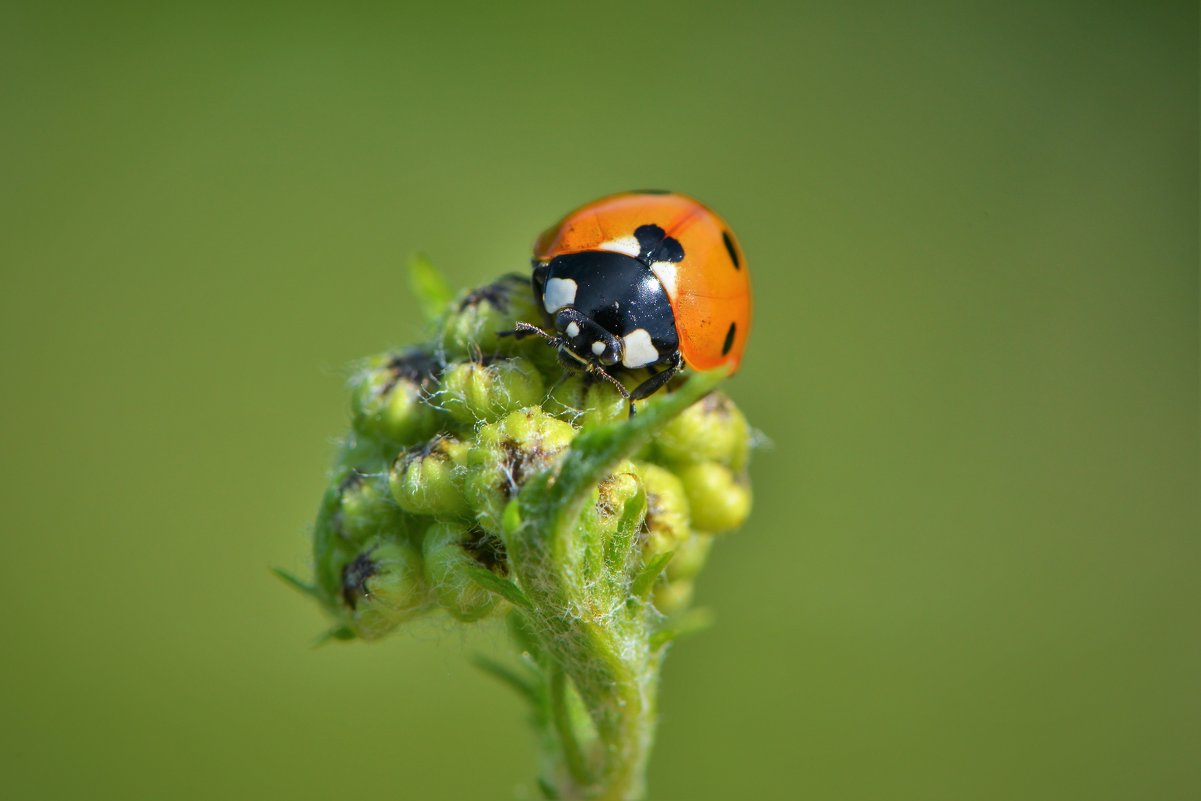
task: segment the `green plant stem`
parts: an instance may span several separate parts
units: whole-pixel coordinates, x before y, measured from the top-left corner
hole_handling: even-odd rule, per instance
[[[566,674],[556,665],[550,668],[549,685],[549,700],[551,708],[551,715],[562,749],[566,765],[575,783],[582,787],[590,786],[593,780],[587,760],[580,746],[570,708],[568,695],[570,688]]]
[[[658,615],[641,594],[634,592],[635,578],[624,570],[629,561],[624,555],[604,560],[610,564],[600,581],[584,581],[596,566],[583,564],[588,552],[578,521],[596,483],[620,461],[630,456],[659,428],[713,388],[722,376],[712,373],[695,375],[682,387],[632,420],[601,426],[580,435],[557,471],[532,477],[504,513],[505,542],[512,571],[529,603],[525,611],[550,662],[548,669],[553,723],[573,786],[559,789],[562,798],[595,801],[638,801],[643,797],[646,767],[656,720],[656,697],[662,650],[652,648]],[[594,773],[579,745],[566,703],[569,680],[587,709],[597,734]],[[626,547],[636,547],[636,537]]]

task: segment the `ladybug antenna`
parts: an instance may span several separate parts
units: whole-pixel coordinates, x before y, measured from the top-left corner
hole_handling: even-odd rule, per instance
[[[498,332],[498,336],[513,336],[515,339],[520,340],[531,335],[537,335],[546,339],[548,344],[552,346],[557,346],[561,341],[560,337],[551,335],[542,329],[529,323],[519,321],[515,323],[515,330]]]
[[[600,377],[612,384],[629,404],[629,416],[632,417],[637,413],[630,393],[622,383],[611,375],[600,366],[595,364],[590,364],[588,370],[589,373]]]

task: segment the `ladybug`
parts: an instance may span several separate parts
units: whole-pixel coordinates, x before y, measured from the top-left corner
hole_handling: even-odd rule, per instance
[[[746,260],[732,232],[720,216],[690,196],[662,191],[633,191],[600,198],[573,211],[539,237],[534,246],[532,286],[536,299],[553,320],[554,334],[529,323],[517,322],[515,336],[541,335],[557,350],[561,364],[608,381],[630,402],[630,415],[634,415],[634,401],[651,396],[685,366],[700,370],[726,366],[732,374],[740,364],[749,331],[752,310]],[[651,375],[630,392],[615,376],[615,372],[647,369]]]

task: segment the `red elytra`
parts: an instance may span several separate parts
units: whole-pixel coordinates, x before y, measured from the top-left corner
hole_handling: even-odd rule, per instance
[[[723,218],[700,202],[683,194],[657,192],[625,192],[595,200],[573,211],[537,238],[534,250],[535,263],[546,264],[561,256],[589,251],[625,253],[634,257],[638,248],[635,231],[654,225],[682,248],[682,259],[655,261],[643,251],[642,259],[658,278],[670,302],[683,362],[694,369],[706,370],[726,365],[732,374],[741,363],[750,329],[752,308],[747,262],[736,238]]]

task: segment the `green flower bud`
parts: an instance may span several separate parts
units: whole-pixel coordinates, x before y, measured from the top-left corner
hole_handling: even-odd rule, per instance
[[[439,342],[441,351],[453,358],[467,357],[478,358],[480,353],[513,353],[520,347],[514,338],[501,336],[501,332],[512,331],[517,321],[537,323],[545,318],[545,313],[535,302],[528,275],[509,274],[486,286],[465,293],[452,302],[450,310],[439,323]]]
[[[349,613],[349,624],[358,636],[364,639],[375,639],[387,633],[400,624],[415,617],[428,608],[429,596],[422,572],[421,558],[415,547],[410,544],[376,540],[372,545],[362,551],[342,568],[342,599]]]
[[[647,497],[647,510],[644,526],[648,533],[644,552],[648,556],[675,549],[691,535],[689,519],[689,502],[680,479],[667,469],[652,463],[638,463],[637,469],[646,489]]]
[[[412,514],[448,518],[468,515],[470,511],[462,490],[462,478],[466,467],[468,446],[453,436],[440,435],[424,445],[399,454],[393,465],[389,477],[391,496],[400,508]]]
[[[642,527],[642,517],[629,521],[624,519],[628,504],[641,490],[641,482],[631,462],[615,465],[614,472],[602,479],[594,493],[592,502],[586,505],[580,519],[581,542],[585,551],[582,563],[582,572],[590,578],[597,578],[610,563],[616,564],[617,560],[624,562]]]
[[[537,407],[511,413],[497,421],[481,427],[468,457],[468,472],[465,484],[466,495],[476,511],[481,525],[491,534],[501,533],[501,519],[505,506],[528,477],[553,464],[570,444],[576,433],[572,426],[547,414]]]
[[[587,516],[585,522],[593,525],[605,540],[616,533],[627,505],[637,494],[641,487],[641,481],[632,463],[627,463],[617,466],[614,472],[600,482],[596,503],[585,512]]]
[[[412,349],[398,355],[384,355],[370,358],[351,379],[353,426],[362,434],[400,444],[405,444],[428,435],[436,425],[435,413],[428,403],[427,392],[431,386],[438,368],[436,363],[429,353],[421,349]]]
[[[674,615],[687,609],[691,602],[694,592],[694,583],[690,580],[661,582],[657,584],[652,594],[653,605],[662,613],[669,616]]]
[[[705,564],[714,541],[714,537],[706,533],[696,532],[676,546],[672,560],[667,564],[666,573],[670,581],[690,580],[697,576]]]
[[[724,393],[714,391],[665,425],[656,440],[656,450],[660,458],[668,463],[687,464],[704,461],[714,461],[740,472],[745,468],[749,456],[750,428],[743,414]]]
[[[485,567],[499,573],[506,572],[503,549],[499,541],[477,528],[471,529],[464,524],[436,523],[426,531],[423,543],[423,553],[426,577],[440,604],[450,615],[463,622],[475,621],[491,613],[497,606],[497,597],[473,579],[468,568]]]
[[[701,530],[718,533],[737,528],[742,525],[749,513],[751,504],[751,491],[745,480],[738,479],[730,469],[716,462],[693,463],[680,469],[679,473],[691,507],[693,524]]]
[[[541,374],[532,362],[522,357],[504,359],[464,362],[450,366],[443,372],[441,389],[437,397],[437,404],[444,408],[456,419],[470,424],[480,420],[493,420],[509,412],[540,403],[543,397],[543,384]]]
[[[723,371],[691,371],[640,405],[634,420],[618,385],[564,367],[543,336],[512,337],[519,321],[554,334],[527,275],[508,276],[450,302],[453,293],[427,261],[415,259],[412,278],[425,316],[435,326],[426,345],[366,361],[351,380],[353,428],[343,442],[313,530],[313,582],[279,572],[290,585],[317,599],[337,621],[328,637],[376,639],[436,607],[465,623],[504,613],[520,655],[517,666],[482,659],[479,664],[531,700],[546,749],[543,788],[547,797],[639,798],[655,717],[655,689],[665,644],[698,624],[686,611],[716,533],[741,525],[751,506],[746,477],[750,430],[744,417],[716,388]],[[667,232],[648,224],[633,232],[640,248],[668,246]],[[611,376],[631,392],[650,372],[615,366]],[[738,268],[738,252],[727,234],[725,245]]]
[[[551,391],[546,408],[559,418],[583,427],[597,423],[628,418],[629,404],[609,382],[593,378],[581,373],[573,372],[558,382]]]
[[[394,533],[403,526],[402,516],[388,490],[388,476],[381,474],[368,474],[351,468],[339,483],[337,506],[332,518],[332,524],[336,533],[343,538],[352,542],[364,542],[377,535]]]

